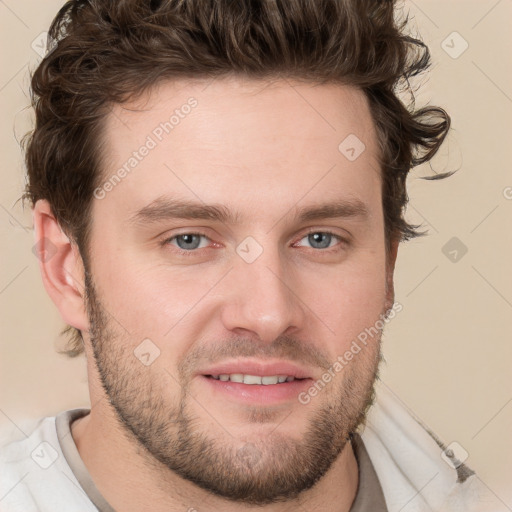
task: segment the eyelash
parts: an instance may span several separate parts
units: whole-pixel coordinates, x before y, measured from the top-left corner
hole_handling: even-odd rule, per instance
[[[344,238],[337,234],[331,231],[318,230],[313,228],[306,232],[299,240],[299,242],[304,238],[311,234],[320,233],[320,234],[329,235],[337,239],[339,243],[331,247],[325,249],[321,249],[309,248],[316,252],[326,254],[330,254],[336,252],[340,250],[342,246],[346,246],[349,242]]]
[[[319,233],[332,236],[337,239],[340,243],[332,247],[324,249],[320,249],[310,248],[316,252],[325,253],[330,254],[339,251],[341,246],[349,244],[349,241],[337,234],[331,231],[325,231],[316,229],[312,229],[302,236],[299,241],[311,234]],[[184,232],[165,239],[161,243],[162,246],[170,245],[170,242],[181,236],[186,235],[201,236],[210,240],[208,236],[204,233],[198,232]],[[197,255],[199,249],[189,250],[184,250],[176,246],[173,246],[178,255],[188,257],[192,257]]]
[[[169,245],[171,241],[181,236],[188,235],[201,236],[210,240],[206,234],[198,232],[183,232],[166,239],[162,241],[162,246]],[[188,257],[196,256],[199,250],[200,249],[188,250],[183,250],[176,246],[172,246],[178,255]]]

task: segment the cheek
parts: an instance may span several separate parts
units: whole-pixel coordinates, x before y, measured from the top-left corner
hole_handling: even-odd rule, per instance
[[[165,335],[171,331],[175,325],[179,327],[182,319],[186,318],[191,309],[204,293],[202,282],[179,278],[174,274],[164,272],[159,267],[142,264],[129,256],[118,254],[118,258],[103,262],[103,268],[96,268],[93,273],[95,283],[99,291],[104,306],[115,321],[113,324],[124,337],[130,337],[136,345],[138,339],[150,338],[162,342],[168,339]]]
[[[160,291],[164,283],[159,282],[148,273],[148,264],[129,247],[125,236],[112,218],[112,210],[122,206],[101,201],[93,212],[93,216],[102,219],[101,229],[93,229],[91,236],[91,274],[103,307],[107,311],[111,327],[125,343],[136,345],[145,338],[151,338],[164,329],[158,323],[165,324],[166,321],[161,309],[173,303]],[[104,201],[110,200],[110,194]]]
[[[115,320],[111,325],[134,347],[147,337],[163,349],[171,343],[175,357],[187,352],[187,343],[199,338],[208,321],[217,327],[218,309],[223,305],[215,302],[215,292],[204,299],[209,290],[213,289],[226,268],[222,267],[172,268],[161,264],[149,265],[145,259],[113,247],[105,250],[112,257],[99,259],[93,266],[94,280],[106,309]],[[341,265],[290,266],[294,269],[289,274],[290,286],[307,306],[304,313],[309,316],[304,325],[315,325],[325,334],[324,343],[331,346],[333,353],[343,349],[366,328],[374,325],[385,305],[385,261],[382,253],[366,247]],[[322,322],[335,333],[330,338],[327,331],[321,328]]]
[[[379,261],[375,260],[368,264],[359,263],[340,267],[337,271],[330,270],[313,276],[304,274],[301,284],[302,297],[320,319],[324,323],[334,332],[332,336],[332,345],[337,352],[350,345],[351,341],[367,328],[372,327],[384,311],[386,299],[385,265]]]

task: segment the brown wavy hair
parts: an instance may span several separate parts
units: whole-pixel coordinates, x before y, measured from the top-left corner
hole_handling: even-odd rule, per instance
[[[87,249],[93,191],[101,182],[101,127],[113,104],[133,99],[165,80],[195,78],[211,79],[231,75],[260,79],[292,78],[317,84],[328,83],[348,84],[360,88],[368,98],[378,137],[382,175],[382,192],[387,248],[394,239],[406,240],[425,233],[403,219],[407,202],[406,179],[411,168],[428,161],[435,155],[449,130],[450,118],[442,108],[430,106],[415,110],[414,101],[406,106],[398,97],[398,89],[410,90],[408,80],[429,68],[430,55],[425,43],[407,33],[407,15],[399,16],[393,0],[72,0],[66,2],[52,22],[48,35],[48,47],[52,48],[31,75],[32,104],[35,110],[35,129],[24,138],[28,182],[24,196],[33,206],[38,199],[48,199],[53,213],[63,229],[77,245],[87,268]],[[66,330],[71,336],[68,355],[77,355],[83,351],[81,332],[69,326]],[[444,178],[452,172],[424,177],[428,179]]]

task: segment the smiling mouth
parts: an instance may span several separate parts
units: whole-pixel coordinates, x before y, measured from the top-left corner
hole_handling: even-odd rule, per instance
[[[229,381],[232,382],[250,385],[268,385],[281,384],[298,380],[305,380],[293,376],[283,375],[263,376],[244,374],[236,373],[234,374],[206,375],[207,377],[225,382]]]

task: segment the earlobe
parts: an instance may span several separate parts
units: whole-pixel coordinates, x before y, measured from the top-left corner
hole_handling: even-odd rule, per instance
[[[33,219],[36,243],[34,251],[39,260],[39,265],[44,286],[47,292],[57,307],[64,322],[82,331],[88,330],[88,322],[84,299],[84,279],[83,262],[77,247],[62,230],[51,210],[49,203],[45,200],[37,200],[33,210]]]

